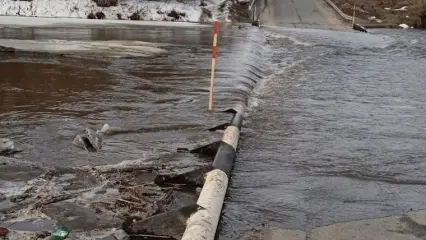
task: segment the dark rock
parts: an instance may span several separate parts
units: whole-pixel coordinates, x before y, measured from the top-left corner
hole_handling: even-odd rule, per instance
[[[203,1],[202,0],[199,6],[204,7],[208,5]]]
[[[57,221],[59,225],[62,225],[74,230],[91,230],[105,228],[113,228],[121,225],[118,219],[108,215],[104,214],[97,214],[94,210],[80,206],[76,204],[69,202],[59,202],[53,204],[47,205],[42,208],[42,212],[51,218]]]
[[[237,1],[237,5],[238,4],[242,6],[246,6],[251,2],[245,1]]]
[[[210,10],[203,8],[202,7],[202,12],[200,18],[200,22],[209,22],[212,17],[212,12]]]
[[[219,9],[222,13],[225,9],[227,1],[224,1],[220,4]]]
[[[169,13],[166,15],[169,17],[171,17],[175,20],[179,20],[181,17],[180,13],[179,13],[175,10],[174,9]]]
[[[99,11],[100,12],[96,12],[96,14],[95,14],[97,19],[105,19],[106,16],[103,12]]]
[[[117,18],[120,20],[122,20],[122,15],[119,13],[117,13]]]
[[[176,239],[181,239],[182,235],[185,230],[186,226],[186,222],[189,217],[199,209],[199,206],[195,204],[178,209],[173,211],[160,214],[153,216],[143,220],[138,221],[134,221],[127,229],[123,229],[129,234],[141,234],[160,235],[172,237]]]
[[[88,14],[87,18],[90,19],[96,19],[96,15],[92,12]]]
[[[205,174],[213,169],[213,165],[210,165],[203,167],[192,170],[181,174],[175,175],[157,175],[154,180],[154,183],[160,186],[184,185],[188,187],[190,186],[195,187],[199,186],[202,187],[204,183],[204,178]]]
[[[96,6],[102,7],[106,7],[117,6],[118,2],[118,0],[92,0],[98,5]]]
[[[139,14],[140,13],[133,13],[130,17],[131,20],[141,20],[141,18]]]

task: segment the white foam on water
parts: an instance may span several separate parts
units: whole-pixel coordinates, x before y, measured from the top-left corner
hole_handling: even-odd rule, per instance
[[[269,32],[265,32],[265,36],[272,38],[279,39],[286,39],[297,45],[308,46],[312,46],[315,44],[308,42],[302,41],[293,36],[289,36],[282,34]]]
[[[279,70],[268,76],[260,80],[259,82],[253,90],[252,96],[249,99],[247,108],[249,112],[256,108],[261,104],[262,100],[262,95],[263,95],[267,92],[269,88],[275,88],[272,86],[273,87],[268,87],[269,82],[270,83],[279,76],[283,74],[290,69],[297,66],[310,59],[312,58],[307,58],[301,60],[295,61],[285,66],[280,66],[279,68],[277,67]],[[279,65],[278,63],[277,66]]]

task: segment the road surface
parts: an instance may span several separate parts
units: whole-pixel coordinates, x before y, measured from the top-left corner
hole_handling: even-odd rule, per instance
[[[306,28],[329,29],[343,29],[344,25],[332,9],[328,7],[323,0],[257,0],[256,4],[256,14],[263,25],[286,27]]]

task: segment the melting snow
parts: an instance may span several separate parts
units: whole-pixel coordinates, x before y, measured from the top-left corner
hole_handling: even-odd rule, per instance
[[[404,6],[398,9],[395,9],[395,11],[406,11],[408,7],[406,6]]]
[[[399,26],[402,28],[406,29],[410,27],[406,24],[400,24]]]

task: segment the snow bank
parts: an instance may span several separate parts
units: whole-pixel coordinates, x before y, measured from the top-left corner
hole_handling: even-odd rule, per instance
[[[200,1],[184,0],[185,1],[175,0],[160,0],[156,1],[140,0],[121,0],[117,6],[105,7],[98,7],[94,1],[90,0],[38,0],[26,1],[0,0],[0,15],[17,16],[57,17],[68,18],[86,18],[90,12],[95,13],[100,11],[104,13],[106,19],[128,19],[133,13],[139,15],[140,20],[167,21],[181,21],[198,22],[203,12],[203,7],[209,10],[214,14],[206,21],[211,21],[216,18],[221,18],[219,9],[221,3],[225,0],[205,0],[205,6],[200,6]]]

